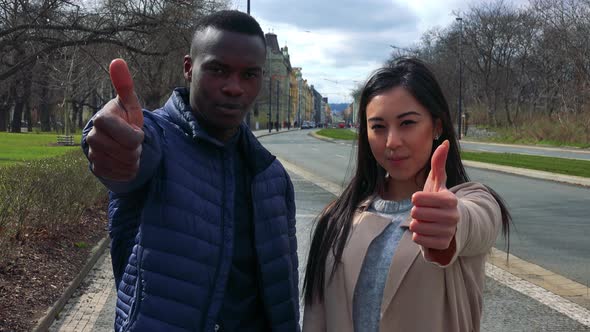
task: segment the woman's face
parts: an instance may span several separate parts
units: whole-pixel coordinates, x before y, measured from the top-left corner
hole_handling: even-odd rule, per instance
[[[408,198],[416,191],[421,189],[425,180],[424,168],[430,160],[434,138],[442,133],[440,120],[433,121],[431,114],[411,94],[401,87],[395,87],[371,99],[366,107],[368,140],[372,153],[379,164],[389,173],[390,177],[387,187],[387,197],[383,198],[398,200]]]

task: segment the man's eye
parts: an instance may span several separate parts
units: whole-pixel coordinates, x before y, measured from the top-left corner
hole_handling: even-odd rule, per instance
[[[257,78],[259,76],[258,73],[253,72],[249,72],[245,74],[245,78],[250,79]]]
[[[224,69],[219,67],[210,67],[212,68],[208,68],[208,71],[212,72],[210,73],[218,74],[222,74],[224,73]]]

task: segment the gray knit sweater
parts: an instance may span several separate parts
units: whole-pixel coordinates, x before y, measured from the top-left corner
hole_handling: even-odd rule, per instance
[[[387,201],[380,198],[376,198],[371,205],[368,210],[369,211],[391,219],[392,222],[384,229],[382,233],[373,240],[369,246],[366,254],[354,292],[353,303],[353,312],[354,330],[366,332],[379,331],[380,316],[383,292],[394,253],[404,232],[399,226],[409,215],[412,205],[409,199],[398,202],[392,201]]]

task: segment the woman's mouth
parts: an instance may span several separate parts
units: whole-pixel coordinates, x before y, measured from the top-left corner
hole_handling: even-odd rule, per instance
[[[408,159],[410,158],[408,157],[391,157],[386,159],[391,163],[395,165],[398,165],[402,163]]]

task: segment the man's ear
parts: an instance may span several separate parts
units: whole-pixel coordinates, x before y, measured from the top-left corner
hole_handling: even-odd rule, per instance
[[[186,81],[191,82],[192,80],[192,59],[190,55],[185,55],[183,65],[184,63],[184,76]]]

